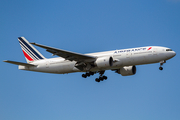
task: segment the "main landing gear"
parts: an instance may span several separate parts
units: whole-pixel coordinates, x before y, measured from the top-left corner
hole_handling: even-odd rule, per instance
[[[89,76],[94,75],[94,72],[89,72],[81,75],[83,76],[82,77],[84,78],[91,77]]]
[[[162,67],[165,62],[166,64],[166,61],[164,60],[160,62],[160,65],[159,70],[163,70],[163,67]]]
[[[100,77],[95,79],[96,82],[101,82],[99,81],[107,80],[107,76],[100,76]]]
[[[103,76],[103,75],[105,71],[99,71],[100,76],[98,77],[100,78],[96,78],[95,81],[98,82],[105,80],[107,80],[107,76]],[[84,74],[82,74],[83,79],[84,78],[90,77],[90,76],[95,74],[97,72],[88,72]]]
[[[107,76],[103,76],[103,75],[105,71],[100,71],[99,74],[100,74],[99,78],[96,78],[95,81],[98,82],[105,80],[107,80]]]

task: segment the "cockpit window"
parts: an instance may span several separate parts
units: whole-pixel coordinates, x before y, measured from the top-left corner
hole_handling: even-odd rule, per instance
[[[172,51],[172,49],[166,49],[166,51]]]

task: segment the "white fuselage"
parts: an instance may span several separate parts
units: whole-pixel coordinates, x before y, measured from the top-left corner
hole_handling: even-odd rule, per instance
[[[122,67],[127,66],[139,65],[146,64],[157,63],[162,61],[167,60],[175,56],[177,54],[173,51],[171,51],[171,49],[165,47],[153,46],[150,46],[146,47],[142,47],[126,49],[117,50],[102,52],[86,54],[87,55],[94,56],[98,58],[102,57],[111,56],[113,59],[113,65],[102,69],[103,68],[99,68],[96,66],[90,69],[90,71],[95,71],[110,70],[122,68]],[[31,67],[23,66],[19,65],[19,69],[24,70],[34,71],[39,72],[51,73],[62,74],[76,72],[87,72],[85,71],[81,71],[75,67],[76,61],[72,61],[66,60],[63,58],[59,57],[57,58],[45,59],[32,62],[31,64],[35,65],[37,65],[33,67],[32,65]]]

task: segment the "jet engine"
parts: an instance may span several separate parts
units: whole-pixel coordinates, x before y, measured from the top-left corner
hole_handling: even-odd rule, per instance
[[[127,76],[136,74],[136,66],[126,66],[122,68],[121,68],[116,71],[117,73],[122,75],[123,76]]]
[[[98,58],[95,62],[95,66],[96,64],[98,68],[104,68],[109,67],[113,65],[113,58],[111,57],[102,57]]]

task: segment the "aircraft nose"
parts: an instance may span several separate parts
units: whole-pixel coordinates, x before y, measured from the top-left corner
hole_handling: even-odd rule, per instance
[[[173,51],[172,55],[173,53],[173,58],[176,54],[177,53]]]
[[[169,51],[167,55],[166,53],[167,57],[167,59],[169,59],[173,58],[176,54],[177,53],[173,51]]]

